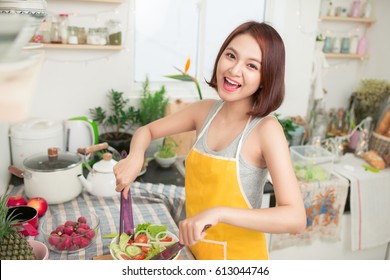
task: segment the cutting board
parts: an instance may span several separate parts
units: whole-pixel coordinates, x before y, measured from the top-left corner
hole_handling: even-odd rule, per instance
[[[187,132],[174,135],[172,137],[178,144],[179,145],[177,149],[176,148],[176,152],[179,156],[182,155],[187,155],[192,147],[193,144],[196,138],[196,131],[190,131],[192,132]],[[172,114],[185,108],[191,104],[192,103],[188,103],[184,102],[180,99],[176,99],[173,103],[168,103],[166,109],[165,114],[166,116]]]

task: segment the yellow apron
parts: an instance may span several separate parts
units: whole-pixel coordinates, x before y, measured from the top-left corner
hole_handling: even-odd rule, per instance
[[[224,206],[236,208],[243,208],[247,209],[251,208],[240,186],[238,168],[238,157],[242,141],[242,136],[241,138],[235,158],[225,158],[201,153],[193,148],[190,152],[186,160],[186,173],[185,180],[186,202],[186,216],[190,217],[206,209],[217,206]],[[245,260],[268,259],[268,252],[264,233],[220,223],[212,227],[207,230],[207,237],[190,248],[196,259],[201,260],[222,260],[226,259],[235,260]],[[206,131],[208,126],[213,118],[212,117],[202,132]]]

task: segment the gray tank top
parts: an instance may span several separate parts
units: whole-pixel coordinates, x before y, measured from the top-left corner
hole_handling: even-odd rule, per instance
[[[246,162],[242,156],[240,150],[239,161],[239,178],[241,182],[241,187],[250,205],[249,206],[253,208],[261,208],[264,187],[267,179],[268,169],[264,169],[256,167]],[[199,133],[200,137],[195,144],[195,148],[201,153],[235,159],[241,137],[243,137],[242,141],[244,141],[247,136],[252,130],[263,118],[256,118],[252,119],[244,131],[238,135],[236,139],[227,147],[220,151],[216,152],[210,149],[207,145],[207,138],[208,126],[206,126],[216,113],[224,101],[218,100],[209,113],[206,120]],[[205,128],[207,130],[202,133],[202,132]]]

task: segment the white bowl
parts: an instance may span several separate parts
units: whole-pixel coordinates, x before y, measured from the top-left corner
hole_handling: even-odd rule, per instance
[[[157,157],[157,153],[158,153],[157,151],[154,155],[155,160],[158,164],[159,165],[163,168],[168,168],[173,165],[176,161],[177,156],[170,158],[163,158]]]
[[[173,244],[179,241],[178,237],[172,233],[170,232],[168,232],[171,237],[172,235],[173,241],[172,239],[172,244]],[[113,259],[115,260],[119,260],[115,255],[111,248],[110,249],[110,253]],[[111,242],[111,244],[116,244],[119,237],[117,235]],[[180,254],[181,250],[180,250],[172,260],[177,260]]]
[[[32,239],[29,239],[28,241],[32,247],[36,258],[36,260],[47,260],[49,255],[49,251],[47,246],[43,243]]]

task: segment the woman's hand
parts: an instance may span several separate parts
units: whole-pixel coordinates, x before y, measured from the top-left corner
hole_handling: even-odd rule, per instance
[[[186,246],[191,246],[195,244],[204,238],[207,234],[206,229],[217,224],[219,220],[220,207],[215,207],[203,211],[190,218],[185,219],[179,223],[179,237],[180,243]]]
[[[116,177],[116,191],[119,192],[123,191],[124,196],[127,200],[129,189],[132,183],[138,176],[144,164],[144,156],[140,155],[135,155],[130,153],[126,158],[121,160],[114,166],[113,170]]]

